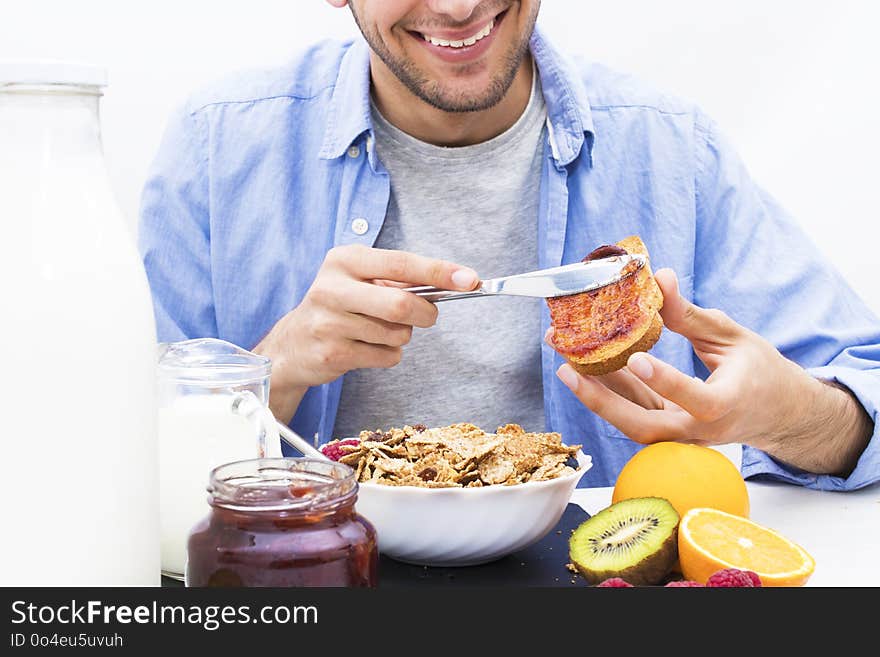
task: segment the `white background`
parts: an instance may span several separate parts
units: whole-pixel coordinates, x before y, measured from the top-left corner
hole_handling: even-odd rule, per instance
[[[880,226],[874,192],[880,187],[880,77],[877,72],[880,53],[876,3],[869,0],[736,0],[706,2],[698,0],[616,0],[612,2],[544,0],[540,21],[562,51],[576,52],[638,75],[660,88],[696,101],[717,120],[739,150],[756,179],[795,215],[876,312],[880,312],[880,286],[875,282]],[[100,64],[109,68],[111,82],[103,102],[105,150],[118,199],[133,230],[136,225],[140,189],[171,109],[192,89],[234,69],[285,62],[296,50],[321,37],[344,37],[356,33],[349,11],[332,9],[321,0],[0,0],[0,59],[29,57],[75,59]]]

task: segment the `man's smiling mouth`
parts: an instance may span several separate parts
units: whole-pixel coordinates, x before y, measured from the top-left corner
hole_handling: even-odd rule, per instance
[[[424,31],[409,30],[409,33],[414,37],[424,41],[427,45],[450,51],[466,49],[476,46],[481,41],[493,35],[499,25],[507,13],[507,8],[490,18],[484,19],[483,23],[475,27],[454,29],[439,27],[428,28]]]
[[[450,40],[424,33],[419,33],[425,40],[437,46],[456,48],[460,48],[473,45],[490,34],[495,25],[495,19],[494,17],[475,33],[462,39]]]

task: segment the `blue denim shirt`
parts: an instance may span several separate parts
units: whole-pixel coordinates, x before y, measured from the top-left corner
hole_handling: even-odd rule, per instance
[[[531,41],[548,112],[539,212],[539,265],[543,268],[577,261],[596,246],[636,234],[648,245],[654,268],[671,267],[679,276],[682,293],[703,307],[717,307],[773,343],[782,353],[819,377],[838,381],[852,390],[875,422],[880,404],[880,323],[787,214],[753,179],[716,127],[697,107],[595,64],[562,58],[537,29]],[[218,337],[251,349],[283,315],[300,303],[331,246],[354,243],[372,245],[382,226],[389,198],[389,176],[374,152],[370,111],[369,49],[361,39],[346,43],[326,42],[314,46],[281,69],[240,73],[192,96],[170,122],[143,192],[139,243],[154,298],[159,340],[173,341],[196,337]],[[547,430],[560,432],[567,443],[582,443],[595,462],[580,486],[612,486],[621,466],[641,447],[585,408],[554,375],[562,358],[544,344],[542,370]],[[842,490],[858,488],[880,479],[880,444],[876,433],[848,479],[793,470],[751,447],[743,450],[743,475],[770,477],[815,488]],[[343,382],[339,380],[308,390],[290,426],[299,433],[323,441],[330,439]],[[687,374],[709,375],[685,338],[666,330],[651,352]],[[366,220],[367,232],[352,230],[356,219]],[[550,323],[545,310],[539,342]]]

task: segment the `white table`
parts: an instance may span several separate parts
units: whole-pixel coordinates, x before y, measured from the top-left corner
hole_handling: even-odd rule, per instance
[[[816,560],[816,569],[806,586],[880,586],[880,568],[876,567],[880,551],[880,484],[852,492],[835,492],[819,491],[786,484],[746,481],[750,497],[751,519],[780,533],[803,547]],[[577,489],[571,499],[591,515],[611,504],[612,487]]]

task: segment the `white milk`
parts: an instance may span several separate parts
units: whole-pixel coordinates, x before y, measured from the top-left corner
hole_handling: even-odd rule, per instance
[[[0,65],[0,278],[3,282],[3,320],[0,324],[0,342],[4,347],[1,389],[4,413],[0,414],[0,497],[3,501],[3,528],[0,541],[0,584],[7,586],[156,586],[160,584],[156,417],[156,333],[147,277],[126,222],[115,202],[101,149],[99,107],[102,72],[64,64]],[[4,86],[4,80],[59,82],[28,87]]]
[[[160,409],[159,416],[161,559],[163,573],[180,577],[185,571],[186,549],[188,535],[193,526],[210,512],[206,490],[210,471],[217,466],[234,461],[257,458],[259,429],[255,423],[232,411],[233,396],[226,394],[192,395],[175,399],[173,403]]]

